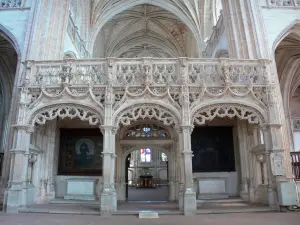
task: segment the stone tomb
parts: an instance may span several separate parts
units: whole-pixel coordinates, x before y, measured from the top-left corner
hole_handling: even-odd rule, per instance
[[[71,200],[96,200],[96,195],[95,191],[96,189],[96,185],[98,181],[97,179],[85,178],[72,178],[67,180],[67,187],[66,194],[64,197],[64,199]]]

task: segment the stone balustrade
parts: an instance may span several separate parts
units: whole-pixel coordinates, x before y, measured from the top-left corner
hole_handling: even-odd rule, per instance
[[[20,8],[24,5],[22,5],[23,1],[21,0],[1,0],[0,3],[0,9],[15,8]]]
[[[270,6],[281,7],[300,7],[300,0],[266,0],[268,1],[268,5]]]
[[[222,59],[191,59],[187,58],[167,59],[150,58],[130,59],[108,58],[105,59],[71,60],[51,61],[28,61],[24,63],[25,68],[22,80],[22,85],[24,84],[29,87],[55,87],[63,85],[88,86],[103,86],[107,85],[120,86],[164,86],[168,85],[179,86],[183,85],[207,87],[232,86],[267,86],[271,79],[269,71],[270,60],[248,60]]]

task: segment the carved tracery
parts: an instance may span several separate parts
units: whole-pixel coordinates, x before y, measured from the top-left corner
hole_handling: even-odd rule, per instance
[[[211,105],[200,109],[194,114],[193,118],[193,122],[198,125],[202,125],[206,123],[206,121],[210,121],[214,119],[216,117],[221,117],[219,118],[227,117],[232,118],[236,117],[243,120],[247,120],[250,124],[254,124],[263,123],[265,122],[263,117],[259,111],[255,109],[250,107],[237,104],[218,104],[216,105]]]
[[[99,114],[95,111],[87,107],[83,106],[79,106],[71,104],[60,104],[62,105],[57,105],[45,107],[39,110],[33,115],[31,121],[30,119],[30,124],[35,124],[33,123],[41,124],[45,124],[47,120],[52,120],[58,118],[56,117],[63,118],[78,118],[82,120],[83,121],[88,121],[90,125],[95,125],[99,124],[103,121],[102,120]]]
[[[130,125],[132,121],[137,121],[141,119],[155,119],[162,122],[165,125],[173,125],[177,123],[177,120],[169,110],[163,108],[163,107],[155,105],[145,105],[143,106],[136,106],[128,109],[119,113],[116,120],[115,120],[117,124],[115,125],[117,126],[120,124],[126,126]]]

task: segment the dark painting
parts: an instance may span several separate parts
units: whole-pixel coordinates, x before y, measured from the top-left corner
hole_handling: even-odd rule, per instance
[[[196,127],[193,131],[191,137],[191,141],[192,149],[194,157],[192,158],[193,168],[193,172],[218,172],[235,171],[235,167],[234,152],[233,142],[232,127]]]
[[[102,175],[102,159],[101,154],[103,150],[103,138],[102,134],[99,129],[61,129],[60,132],[59,167],[59,171],[58,169],[60,175]]]

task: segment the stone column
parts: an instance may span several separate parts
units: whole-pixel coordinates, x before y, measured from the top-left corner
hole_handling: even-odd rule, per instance
[[[252,58],[268,58],[269,55],[266,43],[267,43],[267,37],[264,25],[261,10],[258,1],[240,0],[222,0],[223,16],[225,26],[229,45],[229,54],[231,58],[245,58],[243,59]]]
[[[184,190],[184,214],[187,215],[192,215],[196,213],[196,193],[194,189],[193,177],[192,168],[192,159],[193,155],[191,149],[191,136],[192,126],[181,126],[182,130],[183,146],[183,150],[182,152],[183,156],[185,185]]]
[[[102,154],[103,156],[102,179],[102,189],[100,195],[100,213],[105,216],[107,215],[111,215],[111,212],[115,211],[117,203],[115,202],[116,200],[116,195],[114,179],[114,174],[115,170],[114,168],[115,162],[114,164],[115,156],[115,131],[112,126],[107,126],[103,125],[102,128],[103,128],[104,140],[104,149]]]
[[[175,188],[176,190],[175,183],[176,170],[175,163],[174,155],[173,153],[175,152],[172,148],[171,150],[168,158],[168,172],[169,178],[168,176],[169,184],[169,201],[175,201],[176,197],[175,196]],[[172,145],[172,147],[173,149],[174,145]]]
[[[117,165],[117,169],[116,173],[117,177],[116,189],[117,193],[117,200],[121,201],[125,201],[126,199],[126,192],[125,176],[125,172],[124,170],[125,166],[124,166],[122,150],[123,147],[121,146],[119,141],[117,141],[116,146],[116,151],[117,159],[116,157]]]
[[[9,180],[7,190],[6,189],[4,204],[6,208],[5,210],[12,213],[17,212],[19,207],[27,206],[29,198],[28,193],[28,184],[29,180],[28,175],[28,167],[29,163],[28,161],[30,153],[29,152],[30,140],[30,136],[33,131],[33,128],[28,126],[21,126],[15,125],[14,127],[18,130],[15,132],[14,143],[14,148],[10,150],[11,156],[11,167]]]
[[[63,59],[63,48],[65,39],[65,35],[67,35],[67,27],[69,15],[70,0],[45,0],[43,1],[33,1],[32,8],[32,12],[33,14],[30,18],[30,22],[28,28],[29,31],[26,35],[26,43],[25,48],[29,48],[24,51],[27,59],[38,60],[48,60]]]
[[[177,130],[178,136],[178,141],[177,152],[178,170],[179,171],[178,178],[178,198],[179,210],[183,210],[184,206],[184,197],[183,199],[184,193],[184,182],[185,184],[184,177],[184,173],[185,173],[184,169],[183,154],[182,156],[183,146],[183,137],[182,130],[180,129]]]
[[[248,160],[247,153],[249,149],[247,147],[247,121],[241,120],[239,120],[237,121],[238,125],[238,130],[239,148],[240,152],[241,172],[241,187],[240,194],[243,199],[247,201],[248,201],[248,182],[249,176],[248,172],[249,164]]]
[[[266,152],[267,177],[268,189],[268,201],[270,206],[274,208],[278,208],[278,200],[276,192],[276,183],[286,181],[284,159],[284,151],[281,147],[281,138],[280,134],[281,125],[275,124],[269,124],[263,127]]]

